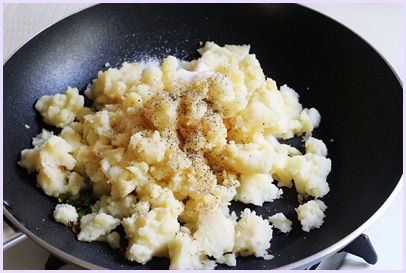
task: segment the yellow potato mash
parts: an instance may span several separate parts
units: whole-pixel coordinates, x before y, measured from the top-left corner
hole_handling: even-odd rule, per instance
[[[320,114],[315,108],[302,108],[297,92],[285,85],[278,88],[276,82],[265,75],[255,55],[249,52],[250,46],[226,45],[222,47],[209,41],[199,51],[201,58],[187,62],[168,55],[161,64],[153,63],[149,66],[124,62],[120,68],[109,67],[105,72],[101,70],[83,94],[95,102],[90,108],[84,105],[84,98],[76,88],[69,87],[64,94],[40,97],[35,106],[46,122],[62,129],[57,135],[45,129],[33,139],[33,149],[22,150],[20,163],[29,173],[36,172],[38,185],[48,195],[58,198],[62,204],[58,204],[54,212],[55,220],[69,226],[76,225],[78,241],[105,241],[115,248],[120,248],[121,237],[116,228],[122,224],[128,244],[124,246],[127,260],[145,264],[155,256],[170,258],[170,269],[214,269],[217,263],[236,266],[236,257],[251,255],[269,260],[273,227],[289,233],[292,222],[283,215],[259,215],[247,208],[239,215],[230,209],[230,202],[234,200],[259,206],[283,197],[283,188],[295,186],[300,202],[305,198],[314,199],[296,209],[304,231],[321,227],[326,207],[320,199],[330,190],[326,180],[331,168],[331,160],[327,158],[327,147],[321,140],[312,137],[312,131],[320,124]],[[305,146],[305,154],[279,140],[303,135]],[[83,192],[90,192],[97,200],[86,210],[74,204],[84,198]]]

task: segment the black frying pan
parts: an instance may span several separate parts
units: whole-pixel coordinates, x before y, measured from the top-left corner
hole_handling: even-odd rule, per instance
[[[293,230],[288,237],[275,234],[271,246],[274,259],[267,261],[250,257],[238,259],[237,269],[303,268],[342,248],[363,231],[366,224],[393,192],[402,174],[402,86],[394,72],[376,51],[348,29],[328,18],[298,5],[286,4],[117,4],[95,6],[64,19],[36,36],[11,57],[4,66],[4,104],[3,185],[5,215],[31,238],[62,258],[89,268],[128,269],[166,269],[170,263],[166,258],[155,258],[145,266],[126,261],[119,253],[103,242],[87,243],[77,241],[71,230],[53,221],[52,214],[56,201],[35,187],[35,174],[29,176],[17,163],[22,149],[30,147],[31,140],[45,125],[32,106],[41,95],[60,93],[69,85],[83,90],[104,66],[107,61],[114,67],[125,61],[138,61],[147,55],[161,58],[171,54],[186,60],[197,57],[198,41],[214,41],[219,44],[251,44],[251,51],[256,54],[266,75],[272,77],[280,85],[286,83],[297,91],[304,106],[317,108],[322,116],[321,126],[314,134],[326,142],[334,166],[328,180],[332,191],[323,199],[328,206],[326,221],[321,229],[307,233],[300,231],[300,224],[294,220]],[[294,208],[298,205],[294,191],[285,190],[284,198],[260,208],[250,207],[266,217],[282,210],[290,218],[296,218]],[[239,204],[232,204],[235,209],[240,209]],[[30,125],[28,131],[23,124]]]

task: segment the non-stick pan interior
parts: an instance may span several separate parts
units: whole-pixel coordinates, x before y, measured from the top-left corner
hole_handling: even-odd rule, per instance
[[[159,58],[171,55],[187,60],[198,57],[199,42],[213,41],[220,45],[229,44],[250,44],[266,75],[276,80],[278,86],[287,84],[298,92],[303,106],[317,108],[322,116],[321,126],[313,134],[326,142],[333,167],[328,179],[332,191],[323,199],[328,207],[325,222],[321,229],[307,233],[300,231],[300,224],[294,221],[294,231],[288,236],[274,234],[271,247],[275,258],[269,261],[249,257],[238,260],[237,269],[268,269],[288,265],[321,251],[343,239],[367,221],[383,204],[397,185],[402,172],[402,87],[397,77],[380,55],[363,40],[341,25],[317,13],[297,5],[281,4],[114,4],[95,6],[69,17],[40,33],[19,50],[4,66],[4,117],[3,188],[7,211],[36,237],[73,257],[104,268],[119,269],[168,269],[169,261],[164,258],[156,258],[145,266],[128,262],[117,252],[104,243],[79,243],[70,229],[54,222],[52,214],[56,201],[35,187],[35,174],[29,176],[17,163],[21,150],[30,147],[31,140],[45,125],[32,106],[41,95],[63,93],[67,86],[78,87],[82,92],[108,61],[114,67],[125,61],[139,61],[151,56]],[[263,208],[250,207],[267,217],[280,210],[295,219],[294,207],[298,205],[294,191],[285,190],[285,198],[268,204]]]

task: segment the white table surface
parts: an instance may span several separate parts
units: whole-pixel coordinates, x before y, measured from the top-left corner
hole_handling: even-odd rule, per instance
[[[384,4],[376,3],[372,4],[303,4],[322,13],[345,25],[374,46],[388,61],[403,81],[404,77],[403,48],[403,9],[402,4]],[[38,4],[26,4],[15,3],[11,4],[3,4],[3,62],[22,45],[34,35],[55,22],[92,4],[86,3],[58,4],[54,3]],[[403,208],[404,186],[401,191],[380,218],[371,225],[364,233],[368,235],[378,255],[378,263],[374,265],[368,265],[359,258],[352,255],[347,255],[344,265],[339,269],[346,270],[399,270],[403,268]],[[39,259],[45,260],[48,253],[29,239],[8,250],[3,253],[3,263],[4,269],[43,269],[43,264],[37,263]],[[73,265],[68,265],[63,269],[80,269]],[[26,257],[22,264],[21,260],[22,256]],[[28,253],[37,253],[32,255]]]

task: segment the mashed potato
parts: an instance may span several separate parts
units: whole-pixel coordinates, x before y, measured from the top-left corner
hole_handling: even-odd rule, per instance
[[[19,164],[30,173],[37,172],[37,184],[48,195],[58,198],[61,203],[57,205],[54,212],[55,220],[69,226],[76,226],[78,241],[105,241],[115,248],[124,248],[127,260],[147,264],[154,256],[170,258],[170,269],[214,269],[217,263],[235,266],[237,257],[251,255],[266,259],[273,258],[267,253],[271,248],[272,229],[277,228],[284,232],[290,232],[292,223],[284,215],[276,214],[268,219],[247,208],[240,213],[231,210],[230,204],[233,200],[259,207],[282,197],[284,187],[296,187],[300,201],[304,198],[321,198],[330,190],[326,178],[331,170],[331,161],[327,157],[327,145],[312,136],[312,130],[320,125],[320,114],[315,108],[302,108],[298,93],[284,84],[278,89],[275,81],[266,77],[255,55],[249,52],[250,46],[225,45],[221,47],[211,41],[199,50],[201,58],[187,62],[168,55],[160,64],[153,63],[146,67],[137,63],[125,63],[119,68],[110,67],[105,71],[101,71],[83,93],[95,103],[90,108],[84,105],[84,98],[76,88],[69,87],[64,94],[41,97],[35,105],[45,122],[62,129],[58,135],[45,129],[33,139],[33,149],[22,150]],[[326,207],[320,200],[312,200],[295,209],[305,231],[320,227]],[[303,135],[306,153],[279,141]],[[117,227],[122,226],[129,244],[123,245]],[[89,191],[97,201],[88,198]]]
[[[309,232],[311,229],[320,228],[324,221],[323,219],[325,216],[324,211],[325,211],[327,207],[322,200],[311,200],[302,205],[295,209],[298,215],[298,218],[302,226],[303,231]]]
[[[54,213],[53,211],[53,216],[56,221],[62,223],[67,226],[71,223],[76,225],[78,218],[78,214],[75,207],[69,204],[58,204],[55,208]]]
[[[269,222],[271,222],[273,226],[274,227],[280,230],[281,232],[286,233],[290,232],[292,229],[292,221],[291,221],[282,213],[277,213],[268,218]]]

